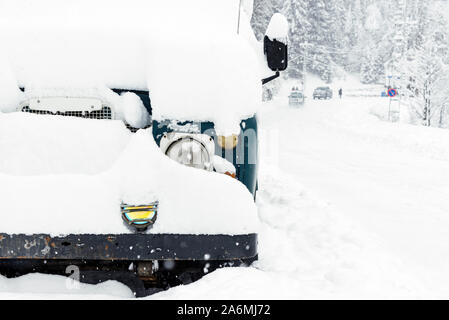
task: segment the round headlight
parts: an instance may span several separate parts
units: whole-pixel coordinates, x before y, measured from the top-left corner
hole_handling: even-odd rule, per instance
[[[234,149],[236,146],[238,142],[238,136],[234,134],[230,136],[218,136],[217,139],[218,144],[221,148],[228,149]]]
[[[185,136],[175,141],[170,144],[165,152],[167,156],[176,161],[180,163],[188,166],[206,170],[211,171],[213,168],[212,160],[208,150],[205,144],[201,141],[191,136]]]

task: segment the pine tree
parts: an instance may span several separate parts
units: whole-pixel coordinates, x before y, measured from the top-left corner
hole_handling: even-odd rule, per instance
[[[275,12],[280,11],[287,17],[290,26],[289,35],[289,63],[288,76],[301,79],[305,64],[308,72],[312,72],[320,76],[324,81],[332,81],[334,66],[342,67],[348,72],[359,72],[361,81],[365,83],[375,83],[381,81],[385,75],[385,66],[391,62],[394,48],[398,46],[398,41],[394,39],[396,34],[395,26],[398,16],[397,11],[391,9],[400,7],[401,0],[255,0],[252,24],[258,39],[262,38],[271,17]],[[422,52],[425,42],[432,37],[435,44],[434,49],[444,65],[449,63],[449,39],[447,30],[447,23],[439,18],[439,12],[429,11],[436,6],[432,0],[407,0],[406,15],[398,18],[404,20],[403,44],[400,50],[402,55],[413,57],[414,52]],[[440,31],[428,34],[431,29]],[[308,61],[303,61],[306,56]]]
[[[282,9],[282,11],[287,18],[289,22],[289,68],[288,72],[290,77],[297,78],[301,78],[302,76],[305,53],[305,44],[308,39],[307,37],[310,26],[307,19],[307,3],[303,0],[286,0]]]
[[[447,108],[449,104],[449,89],[447,85],[449,82],[449,66],[444,62],[448,60],[447,39],[448,35],[447,28],[447,24],[443,16],[437,12],[432,12],[428,11],[426,16],[421,17],[424,24],[418,28],[422,31],[416,35],[416,39],[423,39],[415,43],[415,44],[409,51],[401,65],[402,72],[407,76],[405,86],[407,91],[408,103],[411,112],[422,125],[429,126],[447,126],[446,120],[443,115],[447,113]],[[417,45],[421,41],[425,42],[421,45]]]
[[[372,60],[371,56],[365,56],[363,60],[360,71],[360,81],[365,84],[369,84],[375,82],[375,78],[373,70]]]
[[[317,73],[324,79],[325,81],[330,72],[330,56],[327,49],[332,45],[331,36],[330,32],[332,27],[330,23],[330,17],[328,12],[326,12],[326,5],[325,0],[318,0],[313,2],[309,2],[308,5],[307,16],[311,26],[309,32],[309,43],[310,47],[309,54],[310,59],[309,68]]]

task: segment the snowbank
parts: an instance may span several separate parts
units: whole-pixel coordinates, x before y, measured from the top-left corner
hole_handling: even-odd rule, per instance
[[[179,286],[149,297],[148,299],[213,299],[221,300],[230,299],[374,299],[385,298],[389,299],[418,297],[420,286],[403,270],[404,266],[392,255],[382,247],[379,240],[369,231],[356,224],[341,211],[321,199],[318,199],[299,183],[300,177],[285,172],[276,167],[270,166],[264,161],[261,171],[258,199],[259,215],[262,222],[259,234],[259,260],[247,268],[228,268],[215,271],[207,275],[197,282],[184,286]],[[284,162],[291,162],[291,158],[284,158]],[[279,105],[273,111],[279,113]]]
[[[11,71],[12,76],[0,75],[0,83],[7,82],[9,89],[0,93],[0,109],[10,105],[15,101],[14,88],[17,84],[28,87],[88,87],[106,86],[110,88],[137,89],[150,89],[155,119],[206,120],[216,121],[219,133],[237,133],[240,120],[251,116],[256,112],[261,96],[259,63],[256,53],[248,42],[249,32],[237,33],[238,1],[200,0],[193,4],[180,0],[175,0],[165,3],[158,1],[129,1],[125,3],[105,1],[69,1],[62,3],[52,0],[37,3],[25,1],[0,2],[0,41],[3,55],[0,65],[6,64]],[[249,19],[241,18],[242,30],[250,30]]]

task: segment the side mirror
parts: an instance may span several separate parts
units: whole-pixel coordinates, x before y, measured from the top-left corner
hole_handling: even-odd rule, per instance
[[[288,34],[288,23],[285,17],[279,13],[275,13],[272,17],[266,31],[264,39],[264,53],[266,57],[268,66],[272,71],[283,71],[287,68],[288,64],[287,40]]]

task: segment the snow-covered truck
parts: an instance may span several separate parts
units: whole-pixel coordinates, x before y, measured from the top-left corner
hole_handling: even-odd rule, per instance
[[[274,17],[263,42],[256,41],[250,26],[251,1],[215,0],[173,1],[128,1],[120,4],[107,2],[13,1],[0,3],[0,204],[0,273],[11,278],[34,272],[69,275],[83,282],[96,283],[111,279],[120,281],[132,287],[138,297],[182,283],[188,283],[219,267],[247,264],[257,259],[257,212],[254,202],[257,186],[257,109],[260,104],[262,84],[276,77],[287,67],[286,22],[280,14]]]

